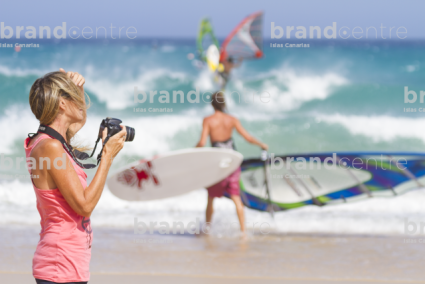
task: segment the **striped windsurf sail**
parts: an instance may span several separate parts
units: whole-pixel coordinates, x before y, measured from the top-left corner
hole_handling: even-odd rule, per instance
[[[237,59],[248,59],[261,58],[263,55],[263,39],[262,30],[263,12],[257,12],[247,17],[241,22],[238,25],[229,35],[225,40],[221,48],[220,56],[220,60],[222,61],[230,57]]]

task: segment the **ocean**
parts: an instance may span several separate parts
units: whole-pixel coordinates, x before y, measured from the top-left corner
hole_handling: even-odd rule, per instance
[[[316,41],[309,41],[309,48],[276,48],[265,42],[264,59],[246,61],[233,72],[226,91],[228,112],[240,119],[244,127],[252,134],[269,145],[269,152],[276,155],[310,152],[359,151],[405,151],[422,152],[425,145],[425,134],[421,127],[425,122],[425,104],[420,102],[420,91],[424,90],[425,60],[424,41]],[[24,164],[14,165],[12,169],[6,169],[6,158],[25,157],[23,142],[28,133],[37,131],[38,124],[29,107],[28,96],[31,85],[38,77],[60,68],[81,73],[86,79],[85,89],[92,102],[87,122],[76,138],[79,143],[93,147],[101,120],[108,116],[122,119],[124,124],[136,128],[136,136],[133,142],[127,143],[115,161],[112,172],[132,161],[173,150],[194,147],[199,139],[203,117],[212,114],[213,110],[206,98],[209,92],[217,91],[216,83],[207,68],[188,58],[188,54],[196,52],[195,39],[146,39],[135,41],[72,41],[40,42],[40,48],[24,48],[18,53],[12,48],[0,48],[0,128],[2,132],[0,143],[2,163],[0,169],[0,225],[36,226],[40,220],[36,207],[36,199]],[[255,222],[266,222],[275,233],[301,233],[404,234],[407,222],[425,222],[425,215],[422,204],[425,200],[425,190],[419,189],[394,198],[376,198],[355,203],[321,207],[308,206],[276,214],[273,219],[268,213],[246,209],[248,228]],[[148,202],[130,202],[119,200],[106,189],[91,219],[94,227],[132,228],[134,219],[159,222],[176,220],[189,222],[198,218],[203,221],[207,195],[204,188],[179,197]],[[232,202],[224,198],[217,200],[214,222],[237,221]],[[260,156],[260,149],[249,144],[235,133],[237,148],[247,158]],[[172,91],[182,91],[185,95],[192,91],[202,94],[200,102],[194,102],[185,97],[183,103],[173,103]],[[417,93],[417,103],[405,103],[405,89]],[[135,89],[148,93],[145,103],[135,103]],[[169,93],[171,98],[169,103],[159,101],[160,91]],[[152,112],[151,109],[168,109],[168,112]],[[157,91],[158,95],[151,97],[150,91]],[[93,176],[94,170],[88,170],[89,178]]]

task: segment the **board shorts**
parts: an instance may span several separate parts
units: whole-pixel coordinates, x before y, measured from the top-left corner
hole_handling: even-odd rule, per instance
[[[240,196],[240,191],[239,182],[241,171],[240,167],[238,169],[226,178],[223,180],[207,188],[209,197],[222,197],[226,191],[229,195],[235,195]]]

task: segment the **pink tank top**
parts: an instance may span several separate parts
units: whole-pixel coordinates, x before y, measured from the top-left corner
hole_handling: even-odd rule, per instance
[[[89,266],[91,256],[92,234],[90,219],[79,215],[70,207],[58,189],[48,190],[42,190],[37,188],[33,183],[37,201],[37,208],[41,218],[41,226],[40,239],[35,252],[33,260],[33,276],[38,279],[46,280],[54,282],[88,282],[90,277]],[[67,154],[73,165],[83,187],[87,188],[87,176],[83,170],[75,163],[71,157]],[[53,139],[46,135],[40,135],[30,148],[28,146],[30,139],[26,138],[24,146],[27,158],[30,157],[32,149],[43,139]],[[30,174],[32,169],[28,169]]]

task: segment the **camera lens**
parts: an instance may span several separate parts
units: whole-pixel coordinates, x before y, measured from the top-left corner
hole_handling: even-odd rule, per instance
[[[131,127],[127,126],[126,125],[126,130],[127,134],[125,142],[126,140],[126,142],[130,142],[134,140],[135,133],[135,129]]]

